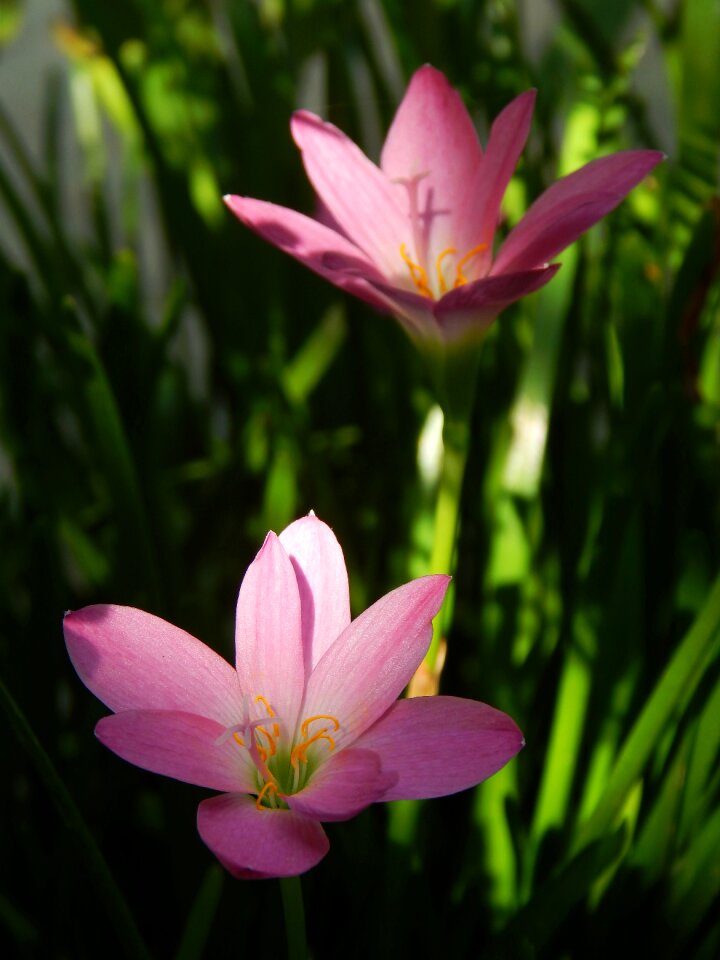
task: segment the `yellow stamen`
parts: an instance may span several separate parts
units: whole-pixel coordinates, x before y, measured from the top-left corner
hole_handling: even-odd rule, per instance
[[[463,272],[463,268],[469,260],[483,252],[488,248],[488,244],[482,243],[470,250],[456,265],[456,278],[454,284],[455,289],[467,283],[468,279]]]
[[[243,740],[237,731],[235,731],[232,735],[234,740],[242,747],[245,747],[245,744]]]
[[[308,762],[306,755],[307,750],[312,744],[321,740],[326,740],[329,744],[329,748],[331,751],[335,749],[335,741],[327,732],[328,728],[324,727],[310,738],[297,745],[292,751],[290,759],[292,767],[297,770],[299,761],[306,763]]]
[[[411,278],[420,294],[433,300],[433,296],[428,284],[427,274],[424,268],[420,265],[411,260],[407,253],[405,244],[401,244],[400,249],[400,255],[410,271]]]
[[[255,703],[261,702],[264,706],[270,718],[274,718],[276,715],[274,710],[265,697],[261,695],[255,697]],[[273,736],[277,739],[280,735],[280,727],[277,722],[273,724]]]
[[[436,263],[436,268],[440,291],[443,295],[448,290],[442,270],[442,261],[447,256],[456,253],[456,248],[448,247],[441,252],[437,258]]]
[[[314,715],[307,718],[303,721],[301,728],[302,737],[307,737],[308,733],[309,725],[316,720],[328,720],[332,722],[334,726],[334,732],[337,732],[340,728],[340,723],[333,715]]]
[[[275,713],[273,709],[264,696],[258,695],[255,699],[255,703],[261,702],[265,707],[270,717],[274,717]]]
[[[277,787],[274,782],[268,781],[264,785],[256,799],[256,807],[258,811],[265,809],[262,805],[262,801],[268,791],[273,791],[277,796]]]
[[[269,746],[269,755],[274,756],[277,751],[275,741],[272,735],[262,726],[257,726],[255,729],[257,733],[261,733],[267,737]],[[258,743],[258,749],[265,762],[267,759],[267,751]],[[262,756],[264,752],[266,756]]]

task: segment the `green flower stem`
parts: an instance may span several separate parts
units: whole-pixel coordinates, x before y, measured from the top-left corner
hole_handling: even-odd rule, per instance
[[[437,396],[443,412],[443,458],[435,508],[433,542],[428,573],[453,573],[458,535],[463,482],[470,443],[471,422],[482,341],[457,344],[449,353],[429,358]],[[441,640],[449,632],[451,604],[435,618],[431,644],[425,659],[425,664],[432,674],[435,669]]]
[[[131,960],[150,960],[150,955],[137,928],[129,908],[105,860],[72,797],[13,697],[0,679],[0,704],[18,741],[25,750],[36,771],[49,793],[63,821],[76,838],[79,855],[83,858],[90,883],[104,907],[127,957]]]
[[[301,882],[299,877],[280,878],[280,884],[288,947],[288,960],[307,960],[308,955],[306,939],[305,918]]]
[[[433,543],[429,567],[431,573],[453,573],[459,525],[459,517],[463,482],[469,446],[469,422],[446,421],[443,430],[443,459],[435,509]],[[435,619],[433,626],[433,635],[430,647],[424,661],[432,673],[435,669],[440,642],[450,626],[449,617],[446,611],[441,611]]]
[[[720,628],[720,574],[714,584],[704,606],[680,644],[633,727],[622,748],[603,794],[593,814],[579,830],[575,847],[576,852],[594,839],[609,831],[615,819],[619,814],[633,785],[641,774],[667,724],[683,702],[687,702],[696,688],[710,659]]]

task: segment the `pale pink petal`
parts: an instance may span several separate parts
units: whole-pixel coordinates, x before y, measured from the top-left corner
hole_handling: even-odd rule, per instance
[[[435,306],[435,315],[446,342],[452,342],[470,334],[482,335],[498,314],[510,304],[544,286],[555,274],[561,265],[555,264],[540,269],[489,277],[462,286],[446,294]]]
[[[535,101],[536,94],[534,90],[529,90],[515,98],[498,116],[492,124],[488,145],[481,165],[472,180],[467,215],[477,231],[466,244],[467,249],[483,243],[486,249],[470,261],[468,271],[470,278],[485,276],[492,258],[494,237],[503,198],[528,137]]]
[[[356,748],[376,752],[380,757],[384,773],[397,773],[398,781],[387,790],[383,800],[429,798],[451,794],[475,785],[491,776],[505,765],[524,745],[522,734],[512,719],[500,711],[477,701],[445,696],[435,696],[401,700],[394,704],[380,720],[356,741]]]
[[[197,826],[202,840],[231,873],[239,877],[281,877],[301,874],[317,864],[327,854],[329,843],[320,823],[290,810],[257,809],[254,798],[236,794],[226,794],[203,801],[198,808]]]
[[[288,736],[292,735],[303,694],[305,676],[303,658],[300,598],[296,575],[290,559],[275,534],[271,532],[244,577],[238,597],[236,620],[236,666],[241,686],[253,705],[261,696],[274,711]],[[259,707],[254,716],[266,715],[264,709]]]
[[[531,269],[545,263],[576,240],[579,235],[615,208],[636,185],[641,182],[664,157],[661,152],[648,150],[621,152],[592,161],[582,168],[556,182],[538,198],[504,242],[491,272],[495,274]]]
[[[384,798],[388,790],[396,783],[397,775],[383,772],[378,755],[370,751],[350,748],[334,754],[313,775],[309,784],[301,791],[285,798],[291,809],[322,821],[346,820],[354,816],[370,804]]]
[[[342,550],[331,528],[312,514],[294,522],[280,534],[279,539],[294,566],[300,593],[305,667],[307,676],[325,652],[351,622],[348,579]]]
[[[482,151],[474,126],[459,94],[452,88],[444,75],[430,65],[425,65],[415,72],[389,130],[381,156],[381,166],[387,177],[400,182],[418,180],[418,211],[428,232],[424,240],[424,249],[414,251],[419,259],[433,264],[441,251],[448,247],[468,248],[477,227],[468,217],[469,189],[480,166]]]
[[[408,273],[399,253],[401,244],[412,242],[408,222],[403,210],[404,192],[402,187],[391,182],[341,130],[310,113],[301,111],[294,114],[291,123],[292,135],[301,151],[307,174],[321,200],[347,237],[363,251],[383,273],[390,277]]]
[[[266,240],[292,256],[319,275],[345,291],[359,297],[383,312],[391,312],[385,299],[378,296],[366,279],[382,279],[381,275],[361,250],[335,230],[316,220],[292,210],[267,202],[239,196],[225,196],[225,204],[244,224]]]
[[[175,711],[162,711],[135,710],[121,712],[100,720],[95,729],[98,739],[120,757],[144,769],[183,781],[221,791],[257,792],[257,779],[248,752],[240,746],[221,724],[201,716]]]
[[[427,651],[432,633],[431,621],[440,608],[450,580],[447,575],[432,575],[417,579],[394,590],[379,600],[353,621],[320,661],[308,680],[301,716],[330,715],[338,720],[340,728],[333,736],[338,746],[347,745],[384,713],[409,681]]]
[[[238,722],[242,712],[242,697],[236,673],[227,662],[210,648],[184,631],[155,616],[133,608],[113,605],[96,605],[66,614],[63,625],[68,653],[83,683],[113,711],[134,710],[179,710],[211,718],[226,726]]]

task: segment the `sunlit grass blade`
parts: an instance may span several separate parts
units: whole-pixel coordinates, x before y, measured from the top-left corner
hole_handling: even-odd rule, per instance
[[[687,767],[683,793],[682,810],[678,830],[679,842],[683,844],[687,842],[703,817],[712,798],[709,794],[709,784],[717,769],[717,759],[720,752],[720,682],[717,682],[703,710],[695,730],[693,742]]]
[[[577,265],[577,250],[573,247],[562,256],[563,267],[554,281],[537,294],[534,322],[533,345],[527,360],[509,418],[512,434],[503,469],[503,485],[510,493],[530,499],[537,495],[543,468],[558,359]]]
[[[681,221],[692,222],[697,218],[700,206],[717,187],[717,167],[720,148],[720,112],[717,107],[720,97],[720,71],[707,69],[707,64],[716,64],[720,59],[720,5],[714,0],[688,0],[682,6],[680,101],[678,107],[679,129],[679,155],[675,169],[673,200]]]
[[[576,849],[609,829],[620,811],[633,784],[640,775],[657,744],[658,738],[684,699],[690,697],[700,680],[716,641],[720,624],[720,577],[718,577],[703,608],[691,628],[680,643],[624,743],[603,795],[591,817],[581,826],[576,839]]]
[[[329,308],[322,316],[317,326],[282,372],[282,385],[288,399],[294,403],[302,403],[307,399],[325,374],[335,358],[346,336],[346,325],[343,305],[336,304]]]
[[[473,811],[473,818],[482,836],[485,853],[484,872],[489,884],[488,899],[500,917],[505,915],[518,905],[518,880],[517,859],[511,826],[508,820],[508,801],[517,797],[517,763],[510,763],[499,772],[476,788]]]
[[[567,651],[558,688],[555,710],[531,832],[531,860],[546,832],[553,828],[559,828],[567,818],[571,791],[576,774],[592,681],[593,663],[595,656],[595,640],[592,626],[580,610],[575,618],[571,648]]]
[[[698,926],[713,904],[720,900],[720,807],[716,809],[697,833],[690,847],[680,859],[672,877],[671,908],[674,928],[680,930],[682,939],[687,939]]]
[[[648,810],[644,813],[643,823],[629,861],[632,867],[637,867],[642,871],[644,882],[648,885],[658,880],[669,867],[677,840],[676,834],[690,744],[690,737],[686,734],[669,767],[665,772],[662,781],[654,792],[653,801],[648,803]]]

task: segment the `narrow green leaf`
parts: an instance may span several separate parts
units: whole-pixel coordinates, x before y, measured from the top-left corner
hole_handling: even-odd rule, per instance
[[[585,723],[587,707],[592,683],[592,669],[596,651],[595,626],[585,612],[579,610],[574,619],[572,645],[566,654],[556,700],[556,705],[531,832],[532,846],[536,850],[543,836],[549,829],[561,826],[566,820],[572,787],[577,770],[577,762]]]
[[[502,943],[528,943],[538,952],[559,928],[572,909],[588,896],[596,879],[613,864],[622,851],[625,835],[624,825],[619,830],[591,843],[538,889],[532,898],[513,918],[502,937]],[[508,956],[506,952],[499,956]]]
[[[79,856],[83,859],[88,876],[89,884],[103,904],[125,953],[129,960],[150,960],[150,956],[135,923],[125,900],[105,860],[72,797],[13,697],[0,678],[0,704],[11,728],[43,783],[66,826],[76,837]]]
[[[509,417],[512,433],[503,470],[503,486],[509,492],[530,500],[537,496],[543,467],[559,353],[577,265],[577,250],[574,246],[562,256],[562,270],[536,297],[533,343]]]
[[[720,681],[715,686],[703,710],[696,728],[685,780],[681,818],[678,830],[680,843],[686,842],[702,817],[709,801],[708,790],[710,780],[717,769],[717,760],[720,749]]]
[[[654,750],[662,732],[684,699],[689,698],[699,682],[712,652],[720,627],[720,576],[718,576],[704,607],[679,645],[623,745],[604,793],[594,812],[578,832],[575,850],[607,831],[620,811],[633,784],[641,774]]]
[[[32,922],[6,897],[0,892],[0,926],[4,926],[17,946],[24,945],[36,944],[38,939],[38,933]]]
[[[214,921],[223,888],[224,873],[216,863],[208,868],[186,920],[180,943],[174,960],[201,960],[210,930]]]
[[[298,404],[306,400],[322,378],[332,363],[346,335],[346,327],[344,309],[341,305],[334,305],[328,309],[304,344],[284,370],[282,376],[282,382],[285,393],[291,402]]]
[[[671,896],[672,928],[681,931],[683,936],[690,936],[700,923],[711,906],[720,896],[720,808],[717,808],[698,833],[689,849],[680,859],[677,869],[672,875],[672,892]]]
[[[61,362],[70,377],[73,389],[71,393],[75,403],[77,416],[85,426],[94,449],[96,462],[100,464],[118,516],[124,521],[118,526],[124,537],[126,559],[132,558],[149,592],[151,602],[158,604],[162,595],[161,585],[155,551],[134,462],[120,414],[109,382],[100,359],[92,343],[75,321],[72,304],[67,303],[66,322],[64,327],[49,331]]]
[[[687,0],[682,6],[681,56],[681,80],[678,110],[679,130],[679,148],[675,171],[675,198],[678,211],[684,220],[696,220],[698,208],[718,186],[718,157],[720,150],[720,71],[707,67],[720,61],[720,0]]]

